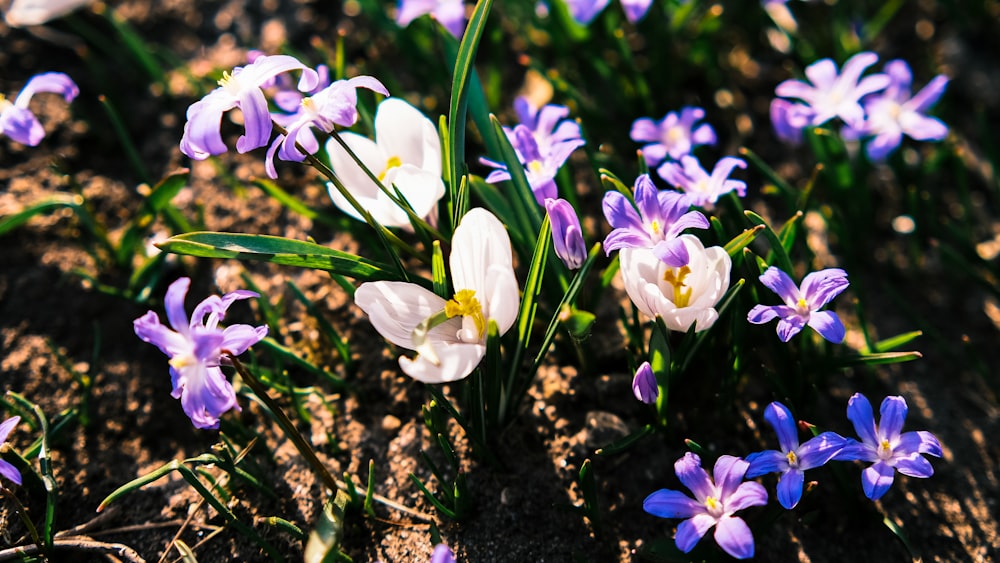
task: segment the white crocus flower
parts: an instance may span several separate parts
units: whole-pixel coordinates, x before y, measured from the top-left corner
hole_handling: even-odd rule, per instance
[[[678,238],[683,241],[690,257],[688,264],[679,268],[669,266],[661,261],[648,248],[624,248],[620,250],[621,272],[627,294],[640,311],[652,318],[660,316],[670,330],[687,331],[693,324],[698,332],[711,328],[719,316],[714,307],[728,290],[731,265],[731,259],[723,248],[716,246],[706,249],[698,238],[692,235],[683,235]]]
[[[366,167],[381,180],[382,184],[391,191],[396,187],[420,218],[426,218],[431,215],[445,191],[442,175],[442,162],[440,140],[436,126],[417,109],[401,99],[389,98],[379,104],[374,125],[376,142],[355,133],[341,133],[340,136]],[[332,168],[361,206],[367,209],[376,221],[386,226],[401,227],[410,226],[406,212],[386,195],[336,140],[332,139],[326,145]],[[332,184],[328,184],[328,190],[335,205],[349,215],[360,220],[362,216],[340,193]]]
[[[519,288],[513,271],[511,244],[507,233],[500,221],[490,212],[477,208],[469,211],[455,230],[450,258],[450,266],[455,294],[449,301],[418,285],[405,282],[380,281],[363,283],[355,293],[356,304],[366,313],[375,329],[386,339],[399,347],[419,352],[413,359],[402,355],[399,360],[400,366],[407,375],[426,383],[443,383],[465,378],[476,368],[485,354],[487,329],[491,320],[496,323],[500,334],[505,333],[515,321],[519,307]]]

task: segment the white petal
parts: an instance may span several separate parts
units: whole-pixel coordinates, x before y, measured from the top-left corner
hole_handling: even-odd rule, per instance
[[[454,232],[450,262],[455,292],[464,289],[472,289],[480,296],[488,295],[491,286],[487,282],[487,274],[491,265],[498,265],[512,270],[512,251],[509,237],[505,228],[493,214],[481,208],[476,208],[467,212]]]
[[[414,346],[412,339],[413,330],[422,322],[431,316],[444,309],[445,300],[420,286],[404,282],[378,281],[363,283],[355,292],[355,302],[368,316],[371,323],[380,334],[395,345],[412,350]],[[445,330],[446,323],[431,331]],[[450,322],[456,325],[461,325],[457,319]],[[450,327],[452,334],[458,328]]]
[[[436,126],[417,109],[400,98],[389,98],[380,103],[375,120],[375,134],[377,143],[388,157],[398,157],[403,164],[411,164],[440,177],[442,168],[440,142]]]
[[[487,313],[488,318],[496,322],[500,335],[505,334],[513,324],[517,317],[520,304],[519,288],[515,274],[510,266],[496,264],[489,267],[487,274],[487,290],[482,297],[482,304]]]
[[[445,186],[440,174],[431,173],[409,164],[395,168],[386,175],[385,182],[396,187],[401,192],[416,214],[422,218],[426,218],[435,208],[439,200],[444,196]],[[387,203],[391,204],[402,217],[403,224],[392,226],[400,226],[409,225],[409,221],[404,211],[387,198]]]
[[[353,195],[357,196],[372,198],[380,191],[377,186],[365,172],[336,140],[332,139],[326,143],[326,149],[329,154],[332,168],[342,182]],[[388,158],[373,141],[363,136],[348,132],[339,134],[345,143],[372,172],[377,176],[385,170]],[[338,193],[340,203],[336,197],[333,201],[344,211],[356,217],[358,216],[347,209],[351,207]]]
[[[400,366],[405,373],[416,380],[432,384],[450,382],[465,378],[476,368],[485,354],[485,345],[479,344],[455,343],[436,343],[435,347],[440,361],[437,365],[420,356],[412,360],[404,356],[399,359]]]
[[[10,5],[5,17],[7,24],[13,27],[29,26],[42,24],[61,16],[67,14],[81,6],[88,4],[94,0],[14,0]]]

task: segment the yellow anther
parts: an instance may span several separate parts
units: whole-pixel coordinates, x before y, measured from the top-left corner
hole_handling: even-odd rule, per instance
[[[475,290],[465,289],[457,292],[453,298],[445,304],[445,314],[450,318],[458,316],[471,318],[475,325],[479,339],[482,339],[486,329],[486,320],[483,314],[481,305],[475,295]]]
[[[190,365],[193,365],[197,361],[190,355],[184,355],[182,356],[177,356],[173,357],[168,361],[169,365],[176,369],[181,369]]]
[[[705,499],[705,505],[710,511],[714,511],[720,509],[720,504],[716,498],[710,496]]]
[[[800,297],[797,301],[796,304],[797,308],[804,311],[809,309],[807,308],[809,308],[808,304],[804,298]]]
[[[659,222],[657,220],[653,220],[650,225],[651,230],[652,234],[656,234],[660,233],[661,229]]]
[[[538,160],[533,160],[527,164],[527,168],[529,172],[534,174],[538,174],[542,172],[544,168],[544,166],[542,162]]]
[[[665,140],[667,141],[667,144],[673,144],[681,140],[684,135],[684,130],[680,127],[677,126],[669,128],[665,136]]]
[[[790,465],[796,465],[798,460],[797,461],[797,456],[794,451],[789,451],[786,455],[787,460]]]
[[[234,82],[234,76],[228,71],[224,71],[221,79],[217,82],[219,86],[223,87],[227,87],[229,85]]]
[[[665,281],[673,286],[673,304],[680,308],[688,306],[692,293],[692,288],[685,285],[684,281],[691,272],[691,268],[687,265],[680,268],[671,268],[666,270],[663,277]]]
[[[379,181],[383,181],[389,170],[400,166],[403,164],[401,159],[397,156],[392,156],[387,160],[385,168],[378,176]]]

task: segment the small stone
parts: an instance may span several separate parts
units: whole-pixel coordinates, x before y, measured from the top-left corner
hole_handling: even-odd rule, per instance
[[[392,415],[386,415],[382,421],[382,429],[387,432],[395,432],[401,427],[401,423],[400,419]]]

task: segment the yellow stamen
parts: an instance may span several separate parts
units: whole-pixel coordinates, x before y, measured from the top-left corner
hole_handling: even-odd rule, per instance
[[[714,511],[720,509],[720,504],[716,498],[710,496],[706,498],[704,505],[711,511]]]
[[[687,265],[680,268],[670,268],[664,273],[663,280],[673,286],[673,302],[678,308],[688,306],[692,293],[693,289],[685,285],[684,281],[691,272],[691,268]]]
[[[654,234],[658,234],[660,232],[661,228],[659,223],[657,220],[653,220],[650,225],[651,230],[653,235]]]
[[[388,159],[384,170],[378,175],[378,180],[383,181],[389,170],[402,165],[403,164],[401,160],[398,156],[393,156]]]
[[[804,311],[809,309],[808,303],[806,301],[803,297],[801,297],[797,300],[796,305],[798,309]]]
[[[475,296],[475,290],[465,289],[457,292],[452,300],[448,301],[445,305],[445,314],[450,318],[458,316],[471,318],[475,325],[478,337],[482,339],[486,329],[486,320],[483,314],[481,304]]]
[[[794,451],[789,451],[786,455],[789,464],[793,466],[797,464],[797,457]]]
[[[219,86],[223,87],[227,87],[235,82],[235,78],[230,71],[224,71],[221,79],[217,82]]]
[[[197,362],[192,356],[188,355],[178,356],[173,357],[168,361],[169,365],[176,369],[181,369],[188,366],[192,365]]]
[[[533,160],[527,164],[527,168],[528,172],[535,174],[540,174],[543,170],[544,166],[542,162],[538,160]]]

